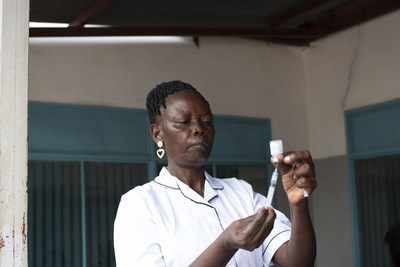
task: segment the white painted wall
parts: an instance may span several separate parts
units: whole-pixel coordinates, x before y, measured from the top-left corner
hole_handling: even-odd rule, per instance
[[[145,108],[145,99],[149,91],[157,84],[164,81],[179,79],[190,83],[200,90],[209,101],[215,114],[261,117],[271,119],[273,138],[283,138],[287,149],[303,149],[308,147],[307,110],[305,104],[306,99],[304,81],[302,53],[300,49],[281,46],[268,46],[265,42],[235,38],[200,38],[200,49],[191,42],[187,44],[149,45],[134,44],[108,45],[45,45],[30,43],[29,78],[29,100],[37,101],[114,106],[121,107]]]
[[[400,12],[395,12],[329,37],[320,41],[313,43],[311,47],[304,52],[308,108],[310,148],[316,158],[324,158],[346,154],[344,111],[352,109],[375,104],[400,98],[400,55],[399,51],[400,43],[399,29],[400,25]]]

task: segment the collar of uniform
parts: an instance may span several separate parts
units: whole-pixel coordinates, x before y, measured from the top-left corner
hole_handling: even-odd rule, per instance
[[[167,167],[163,167],[158,177],[155,178],[155,181],[158,183],[173,189],[179,189],[183,192],[186,192],[186,194],[190,195],[190,198],[198,198],[192,194],[193,193],[197,194],[191,188],[181,181],[176,177],[170,174]],[[205,171],[205,177],[207,182],[205,183],[204,200],[208,201],[218,195],[215,190],[221,190],[225,187],[215,178],[210,175]],[[189,191],[193,191],[191,194]]]
[[[179,189],[177,182],[178,179],[174,176],[171,175],[168,170],[167,167],[163,167],[160,172],[159,174],[160,175],[155,178],[155,182],[156,182],[165,186],[176,189]]]
[[[222,184],[221,184],[219,180],[213,177],[206,172],[205,171],[205,176],[207,181],[210,183],[211,187],[215,190],[222,190],[224,188]]]

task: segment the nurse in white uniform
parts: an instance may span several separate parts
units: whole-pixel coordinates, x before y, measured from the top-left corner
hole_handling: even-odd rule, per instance
[[[168,164],[153,181],[142,186],[138,186],[122,196],[114,226],[114,244],[117,267],[140,266],[148,267],[155,266],[241,266],[245,267],[272,266],[313,266],[316,254],[316,241],[308,207],[308,200],[304,196],[303,189],[310,195],[316,187],[314,166],[310,153],[306,151],[283,153],[278,156],[279,163],[274,163],[282,175],[283,185],[288,198],[291,211],[291,222],[280,212],[270,207],[265,207],[266,198],[255,192],[247,182],[236,178],[220,179],[210,176],[205,170],[205,164],[211,152],[215,132],[212,113],[209,104],[199,92],[189,84],[177,80],[158,85],[149,93],[146,103],[151,124],[151,132],[153,139],[159,147],[157,153],[160,157],[167,156]]]

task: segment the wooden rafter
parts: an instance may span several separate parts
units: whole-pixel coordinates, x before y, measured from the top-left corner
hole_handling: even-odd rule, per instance
[[[174,28],[170,27],[115,27],[93,28],[69,27],[71,28],[30,28],[30,37],[61,37],[84,36],[234,36],[251,37],[292,38],[317,38],[321,33],[314,32],[311,30],[271,29],[260,29],[252,28],[248,29],[240,28],[188,28],[178,27]]]
[[[113,3],[116,1],[114,0],[95,0],[89,7],[82,12],[74,19],[69,23],[69,27],[82,27],[88,21],[95,16],[101,12]]]

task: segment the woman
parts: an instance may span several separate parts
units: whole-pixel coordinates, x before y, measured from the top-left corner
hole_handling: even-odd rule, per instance
[[[236,178],[222,179],[211,177],[205,170],[205,164],[211,152],[215,132],[212,113],[209,104],[199,92],[190,85],[179,81],[174,81],[160,84],[149,93],[146,104],[151,124],[151,132],[154,142],[159,145],[158,155],[163,157],[164,149],[169,163],[152,182],[136,187],[122,196],[114,227],[114,243],[117,266],[256,266],[313,266],[316,252],[315,236],[310,218],[307,199],[303,195],[303,187],[310,195],[316,186],[314,167],[310,154],[306,151],[283,153],[277,157],[281,161],[275,165],[282,174],[283,184],[291,207],[291,222],[280,212],[270,207],[265,207],[265,197],[253,191],[249,184]]]

